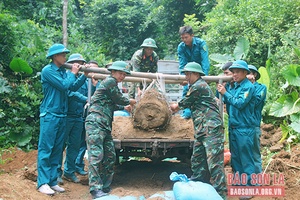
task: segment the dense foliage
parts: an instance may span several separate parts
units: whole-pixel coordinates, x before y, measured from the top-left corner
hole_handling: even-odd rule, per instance
[[[299,85],[295,84],[299,78],[299,57],[297,53],[300,41],[300,16],[300,2],[296,0],[280,0],[276,1],[260,0],[159,0],[155,1],[137,0],[69,0],[68,7],[68,47],[72,53],[82,53],[86,60],[97,60],[102,65],[115,60],[128,60],[134,52],[138,49],[145,38],[151,37],[156,40],[158,47],[157,51],[161,59],[176,59],[177,44],[181,41],[178,33],[179,27],[185,24],[192,25],[197,36],[204,38],[208,44],[210,54],[229,55],[235,59],[234,54],[239,53],[248,62],[258,67],[267,74],[271,81],[268,93],[268,100],[264,112],[264,121],[269,123],[280,124],[287,134],[283,138],[299,134],[299,109]],[[46,51],[52,44],[57,42],[62,43],[62,17],[63,1],[29,0],[2,0],[0,4],[0,87],[0,148],[17,145],[25,149],[36,148],[39,131],[39,105],[42,98],[39,72],[49,61],[45,59]],[[220,73],[219,64],[212,59],[211,75]],[[294,109],[291,113],[276,108],[287,106]]]
[[[296,134],[299,139],[299,128],[295,128],[299,123],[299,111],[300,107],[299,100],[300,88],[294,83],[299,81],[299,50],[297,50],[300,45],[300,34],[299,36],[300,20],[299,15],[295,14],[300,12],[300,2],[296,0],[285,1],[285,0],[272,1],[266,0],[242,0],[238,1],[234,0],[229,1],[219,1],[219,3],[211,12],[207,13],[206,18],[202,25],[206,27],[206,34],[203,36],[209,45],[211,52],[221,54],[225,57],[235,51],[236,43],[242,38],[246,38],[250,44],[249,50],[244,55],[243,59],[261,69],[259,70],[266,72],[261,79],[268,78],[272,81],[268,86],[267,103],[264,109],[264,122],[280,125],[284,133],[283,139]]]

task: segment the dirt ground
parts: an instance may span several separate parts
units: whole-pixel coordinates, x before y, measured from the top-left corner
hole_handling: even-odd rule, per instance
[[[3,152],[1,159],[4,163],[0,165],[0,200],[18,200],[22,199],[35,200],[45,199],[74,200],[82,200],[91,199],[88,186],[88,181],[86,176],[79,176],[81,183],[77,184],[65,181],[64,187],[66,191],[65,193],[57,194],[51,197],[39,193],[36,189],[36,165],[37,151],[33,151],[26,153],[17,149],[13,149]],[[190,176],[191,173],[189,164],[178,162],[175,160],[154,163],[147,159],[138,160],[129,160],[120,164],[115,166],[115,174],[112,186],[112,190],[111,194],[121,197],[132,196],[143,196],[147,199],[150,199],[150,196],[157,193],[172,190],[173,182],[169,180],[169,175],[173,172]],[[276,129],[271,125],[262,125],[263,132],[261,141],[264,164],[264,170],[268,173],[283,173],[285,178],[285,192],[286,196],[282,198],[267,198],[258,197],[252,198],[257,200],[268,199],[277,199],[294,200],[299,199],[300,193],[299,187],[300,181],[300,145],[294,146],[288,151],[283,150],[283,144],[278,143],[281,136],[281,131]],[[229,164],[225,171],[231,171]],[[228,200],[237,200],[238,198],[231,198]],[[158,200],[160,198],[153,198]]]

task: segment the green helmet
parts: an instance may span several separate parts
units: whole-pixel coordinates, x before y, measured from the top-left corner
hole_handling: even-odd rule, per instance
[[[155,40],[152,39],[152,38],[148,38],[144,40],[142,45],[140,46],[144,48],[145,47],[159,48],[156,46],[156,44]]]
[[[187,63],[182,71],[185,72],[196,72],[200,74],[201,76],[205,76],[205,74],[202,69],[201,65],[195,62],[191,62]]]
[[[252,65],[248,65],[249,70],[252,71],[256,72],[257,74],[258,75],[254,78],[257,80],[260,79],[260,75],[261,76],[259,72],[256,67]]]
[[[71,54],[69,57],[68,61],[66,62],[68,63],[76,61],[81,61],[86,62],[86,60],[84,60],[82,55],[78,53],[74,53],[76,54]]]
[[[48,51],[46,58],[48,59],[52,57],[53,55],[61,53],[69,53],[70,51],[62,44],[55,44],[51,46]]]
[[[248,65],[245,61],[241,60],[236,60],[238,61],[234,61],[233,63],[229,68],[230,71],[232,71],[232,69],[243,69],[247,71],[249,75],[250,71],[248,67]]]
[[[123,61],[115,61],[115,63],[114,61],[110,67],[108,67],[109,72],[110,71],[115,70],[125,72],[126,74],[130,74],[130,69],[129,71],[130,67],[129,64]]]

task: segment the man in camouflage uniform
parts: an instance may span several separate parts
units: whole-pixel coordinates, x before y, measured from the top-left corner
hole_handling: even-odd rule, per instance
[[[226,182],[224,168],[224,132],[223,123],[217,103],[215,99],[215,96],[206,82],[200,77],[205,75],[201,68],[200,64],[194,62],[190,62],[183,68],[186,78],[190,85],[187,95],[177,104],[172,104],[170,108],[174,111],[178,111],[180,109],[190,108],[191,110],[195,133],[194,135],[195,139],[192,158],[191,159],[191,166],[193,174],[190,179],[194,181],[199,181],[207,183],[211,183],[222,198],[226,199]]]
[[[137,50],[134,54],[131,59],[132,71],[139,72],[145,72],[156,73],[158,68],[157,63],[159,59],[159,58],[155,51],[154,52],[154,48],[157,48],[156,43],[153,39],[149,38],[148,38],[146,39],[145,39],[142,45],[141,44],[142,49]],[[140,89],[144,88],[143,87],[141,83],[130,83],[129,86],[129,91],[128,93],[130,98],[135,98],[135,90],[137,86]]]
[[[89,163],[88,168],[90,192],[94,200],[95,199],[104,196],[109,192],[114,172],[113,168],[116,158],[115,150],[113,140],[111,133],[112,129],[113,114],[115,110],[120,110],[124,109],[130,112],[132,104],[133,105],[137,102],[133,99],[128,99],[123,96],[118,87],[118,83],[123,81],[127,73],[130,74],[128,63],[121,61],[115,61],[108,69],[112,75],[103,80],[95,92],[91,100],[91,105],[88,116],[87,115],[85,124],[86,132],[86,137],[88,153],[88,159]]]

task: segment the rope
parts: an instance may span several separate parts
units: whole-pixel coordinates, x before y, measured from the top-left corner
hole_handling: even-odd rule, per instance
[[[157,87],[158,87],[163,94],[164,95],[166,94],[165,87],[165,80],[162,73],[156,73],[156,77],[158,85]]]
[[[155,86],[163,95],[164,97],[166,94],[165,85],[165,81],[164,77],[162,73],[156,73],[156,79],[152,79],[154,80],[148,85],[148,88],[147,85],[146,81],[144,78],[142,82],[143,88],[142,92],[141,97],[143,97],[144,93],[148,90],[154,87]]]

